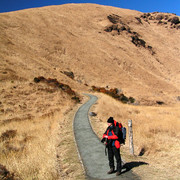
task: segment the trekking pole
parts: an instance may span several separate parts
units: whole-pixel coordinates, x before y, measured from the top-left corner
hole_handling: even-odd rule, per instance
[[[107,156],[107,146],[105,146],[105,156]]]
[[[106,137],[105,142],[105,156],[107,156],[107,141],[108,139]]]
[[[128,120],[128,124],[129,134],[129,146],[130,152],[133,156],[134,154],[134,150],[133,141],[133,137],[132,124],[132,120]]]

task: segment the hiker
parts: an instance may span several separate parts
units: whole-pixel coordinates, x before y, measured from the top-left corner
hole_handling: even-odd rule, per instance
[[[114,155],[116,160],[117,166],[116,176],[119,176],[121,173],[121,163],[120,146],[120,142],[118,137],[119,135],[119,127],[117,126],[116,125],[117,122],[112,118],[114,117],[111,117],[107,120],[108,126],[103,136],[102,143],[104,139],[105,143],[106,141],[106,145],[108,150],[108,157],[110,169],[107,173],[107,174],[111,174],[115,172],[114,159]]]

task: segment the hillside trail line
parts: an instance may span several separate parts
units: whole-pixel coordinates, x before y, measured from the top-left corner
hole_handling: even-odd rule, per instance
[[[89,120],[88,113],[91,106],[96,102],[98,98],[96,96],[88,94],[84,94],[88,96],[89,96],[90,99],[84,104],[79,108],[75,115],[74,120],[73,127],[74,125],[74,133],[77,146],[80,157],[85,171],[86,177],[86,179],[95,180],[111,179],[113,180],[120,179],[125,180],[129,180],[133,179],[137,180],[141,179],[136,175],[131,172],[133,171],[128,171],[116,177],[116,174],[114,173],[110,175],[106,173],[109,169],[108,160],[107,156],[105,156],[105,149],[104,145],[100,142],[100,140],[95,133],[92,128]]]

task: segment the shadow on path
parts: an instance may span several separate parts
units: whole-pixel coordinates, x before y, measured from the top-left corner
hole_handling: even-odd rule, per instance
[[[131,162],[125,163],[122,168],[122,169],[126,169],[126,170],[122,172],[122,174],[127,172],[136,167],[138,167],[142,165],[150,165],[148,163],[140,161],[133,161]]]

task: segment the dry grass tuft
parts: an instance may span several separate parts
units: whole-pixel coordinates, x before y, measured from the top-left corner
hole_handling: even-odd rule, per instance
[[[18,81],[12,83],[7,81],[6,84],[6,90],[2,89],[0,90],[2,93],[0,94],[1,100],[0,107],[3,111],[0,112],[0,160],[2,165],[6,166],[9,171],[14,173],[14,177],[22,179],[58,179],[59,175],[58,170],[59,164],[57,160],[57,151],[59,127],[59,123],[63,120],[65,111],[75,104],[71,101],[71,97],[62,91],[57,91],[55,87],[49,87],[45,84],[40,84]],[[49,93],[50,89],[53,93]]]
[[[83,174],[81,165],[79,161],[74,142],[72,126],[73,115],[68,119],[69,116],[68,113],[74,105],[68,97],[61,108],[56,107],[60,105],[53,106],[54,104],[50,106],[45,106],[39,117],[36,113],[36,118],[26,119],[23,117],[19,116],[20,120],[14,121],[13,120],[6,123],[1,123],[0,128],[0,132],[3,132],[0,135],[0,160],[2,164],[6,166],[9,171],[14,173],[14,177],[21,179],[44,179],[53,180],[61,178],[61,173],[64,172],[62,178],[67,177],[71,179],[83,179],[82,176]],[[56,101],[52,98],[57,92],[50,94],[44,91],[38,90],[43,93],[38,95],[39,101],[44,92],[46,95],[46,101],[45,105],[48,103],[55,103],[58,101],[61,105],[63,98],[60,96]],[[64,166],[66,159],[68,159],[68,168]],[[65,135],[71,133],[70,139]],[[59,141],[67,142],[65,146]],[[36,104],[37,108],[41,108],[40,104]],[[72,156],[72,150],[76,152]],[[44,86],[40,86],[40,88],[47,88]],[[68,120],[64,120],[66,115]],[[3,105],[5,102],[3,98]],[[63,140],[64,136],[66,138]],[[61,149],[60,154],[59,149]],[[28,96],[25,98],[29,98]]]
[[[58,177],[57,168],[58,165],[56,161],[56,152],[58,128],[58,124],[59,120],[57,118],[54,122],[53,117],[51,118],[37,119],[32,121],[16,122],[12,123],[8,126],[16,126],[18,134],[13,138],[0,143],[1,147],[1,152],[0,158],[2,163],[7,166],[10,171],[15,172],[15,175],[21,179],[55,179]]]
[[[6,167],[0,164],[0,179],[3,180],[16,180],[16,177],[15,179],[14,174],[9,172],[6,168]]]
[[[8,130],[3,133],[2,134],[0,137],[0,141],[3,141],[14,138],[17,134],[17,130]]]

